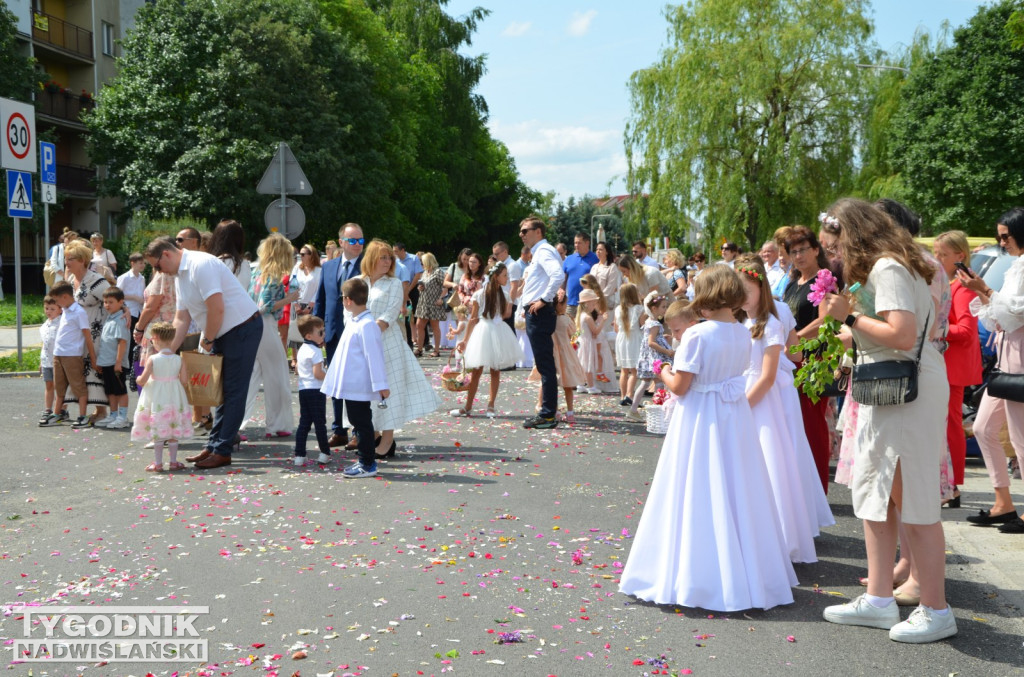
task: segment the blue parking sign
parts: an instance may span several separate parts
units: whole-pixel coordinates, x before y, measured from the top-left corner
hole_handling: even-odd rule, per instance
[[[7,213],[10,218],[32,218],[32,186],[31,173],[26,171],[6,170],[7,178]]]
[[[56,172],[57,170],[55,152],[55,144],[48,142],[40,142],[41,172],[41,183],[48,184],[56,184]]]

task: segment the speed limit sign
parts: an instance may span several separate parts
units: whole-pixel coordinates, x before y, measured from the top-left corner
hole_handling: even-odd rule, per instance
[[[0,97],[0,132],[4,136],[0,142],[0,164],[1,168],[33,172],[37,172],[37,159],[35,137],[35,111],[33,105]]]

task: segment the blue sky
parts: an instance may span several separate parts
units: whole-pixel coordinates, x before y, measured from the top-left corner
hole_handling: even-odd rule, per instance
[[[447,12],[458,17],[479,5],[493,13],[482,22],[467,54],[487,54],[488,71],[478,90],[488,102],[492,135],[507,144],[526,183],[537,191],[556,190],[559,199],[592,194],[624,193],[626,165],[622,138],[629,110],[627,83],[632,72],[655,64],[667,39],[667,23],[662,14],[663,2],[648,0],[450,0]],[[975,0],[875,0],[872,4],[876,43],[887,51],[909,42],[918,27],[936,33],[945,19],[955,28],[965,23],[983,3]]]

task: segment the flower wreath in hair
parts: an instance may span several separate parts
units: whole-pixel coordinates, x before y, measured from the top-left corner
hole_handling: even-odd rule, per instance
[[[501,270],[505,269],[505,265],[501,262],[496,262],[492,267],[487,270],[488,277],[492,277],[496,274],[500,272]]]
[[[740,267],[736,270],[745,274],[759,282],[764,280],[764,275],[755,270],[751,268],[744,267]]]
[[[821,212],[818,217],[819,222],[823,225],[826,225],[838,230],[841,228],[839,220],[835,217],[830,215],[826,212]]]
[[[666,295],[659,294],[656,289],[648,293],[643,302],[644,308],[651,309],[661,301],[667,299]]]

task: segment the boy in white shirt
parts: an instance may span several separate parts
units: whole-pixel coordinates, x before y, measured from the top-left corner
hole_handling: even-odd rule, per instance
[[[74,289],[70,283],[62,282],[53,286],[50,294],[63,310],[54,343],[54,373],[55,391],[54,412],[63,412],[64,398],[69,386],[79,405],[79,416],[71,425],[76,428],[88,427],[89,419],[86,413],[88,402],[88,389],[85,378],[85,370],[83,354],[87,349],[92,364],[97,364],[97,356],[86,311],[74,299]],[[58,414],[51,414],[40,426],[58,425],[61,419]]]
[[[315,315],[310,314],[299,317],[296,324],[304,342],[296,353],[296,369],[298,381],[300,412],[299,422],[295,434],[294,466],[303,466],[306,462],[306,444],[310,427],[314,427],[320,452],[318,462],[322,464],[329,463],[331,459],[329,441],[326,425],[326,400],[321,390],[326,374],[323,366],[324,360],[322,348],[325,334],[323,320]]]
[[[344,470],[343,475],[347,478],[373,477],[377,471],[371,402],[379,397],[378,407],[386,408],[386,400],[390,393],[385,370],[381,330],[366,307],[369,291],[366,282],[359,278],[351,278],[342,285],[342,299],[346,315],[351,315],[351,319],[346,319],[344,330],[327,372],[322,392],[334,398],[343,400],[345,412],[358,437],[359,461]]]
[[[43,298],[44,310],[47,321],[39,327],[42,344],[40,355],[41,374],[44,382],[44,410],[39,421],[41,425],[45,423],[53,412],[53,406],[55,394],[54,381],[54,359],[53,354],[56,335],[61,316],[61,309],[52,296],[48,295]],[[58,418],[67,419],[66,412],[58,412]]]

